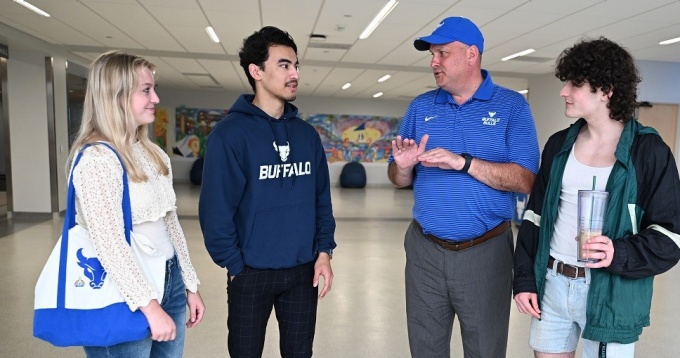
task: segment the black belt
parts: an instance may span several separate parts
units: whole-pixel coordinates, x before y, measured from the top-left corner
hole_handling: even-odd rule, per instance
[[[459,251],[467,249],[485,242],[499,235],[509,228],[510,224],[509,221],[502,222],[497,226],[480,236],[476,238],[459,242],[456,242],[439,238],[431,234],[425,234],[420,224],[415,219],[413,221],[414,226],[425,236],[433,242],[445,249],[453,251]]]
[[[550,256],[548,263],[548,269],[552,269],[555,261],[557,261],[556,272],[563,275],[573,279],[577,278],[581,278],[585,277],[585,268],[581,267],[573,266],[562,262]]]

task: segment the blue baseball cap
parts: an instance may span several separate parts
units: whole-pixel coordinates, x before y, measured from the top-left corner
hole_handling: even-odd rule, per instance
[[[440,45],[458,41],[469,46],[475,45],[481,54],[483,51],[484,43],[484,39],[482,34],[478,27],[469,19],[462,17],[448,17],[440,23],[431,35],[423,37],[416,38],[414,42],[414,47],[420,51],[425,51],[429,50],[431,44]]]

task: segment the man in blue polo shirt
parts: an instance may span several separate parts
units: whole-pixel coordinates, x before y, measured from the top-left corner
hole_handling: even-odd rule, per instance
[[[538,169],[539,152],[535,127],[528,103],[519,93],[493,84],[489,73],[481,68],[484,39],[478,27],[466,18],[450,17],[443,20],[430,36],[417,38],[414,43],[415,49],[432,53],[431,65],[438,89],[424,93],[415,98],[405,113],[399,136],[393,142],[388,174],[391,181],[397,187],[414,186],[413,220],[405,235],[406,266],[405,273],[407,318],[410,348],[413,357],[449,357],[453,320],[457,314],[460,322],[465,357],[505,357],[506,352],[511,298],[513,257],[513,236],[509,222],[515,210],[514,193],[529,193]]]

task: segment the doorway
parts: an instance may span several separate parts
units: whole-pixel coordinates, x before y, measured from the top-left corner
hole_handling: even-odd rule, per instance
[[[676,137],[678,125],[678,105],[664,104],[648,104],[639,108],[638,119],[641,124],[652,127],[657,130],[664,141],[670,148],[674,156],[676,156]]]

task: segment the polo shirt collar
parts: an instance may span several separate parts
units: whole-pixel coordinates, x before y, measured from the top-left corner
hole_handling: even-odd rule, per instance
[[[491,99],[493,93],[494,85],[490,76],[487,70],[482,69],[481,72],[483,81],[477,90],[474,94],[471,99],[486,100]],[[439,88],[435,96],[435,103],[440,104],[444,104],[453,101],[452,95],[443,89]]]

